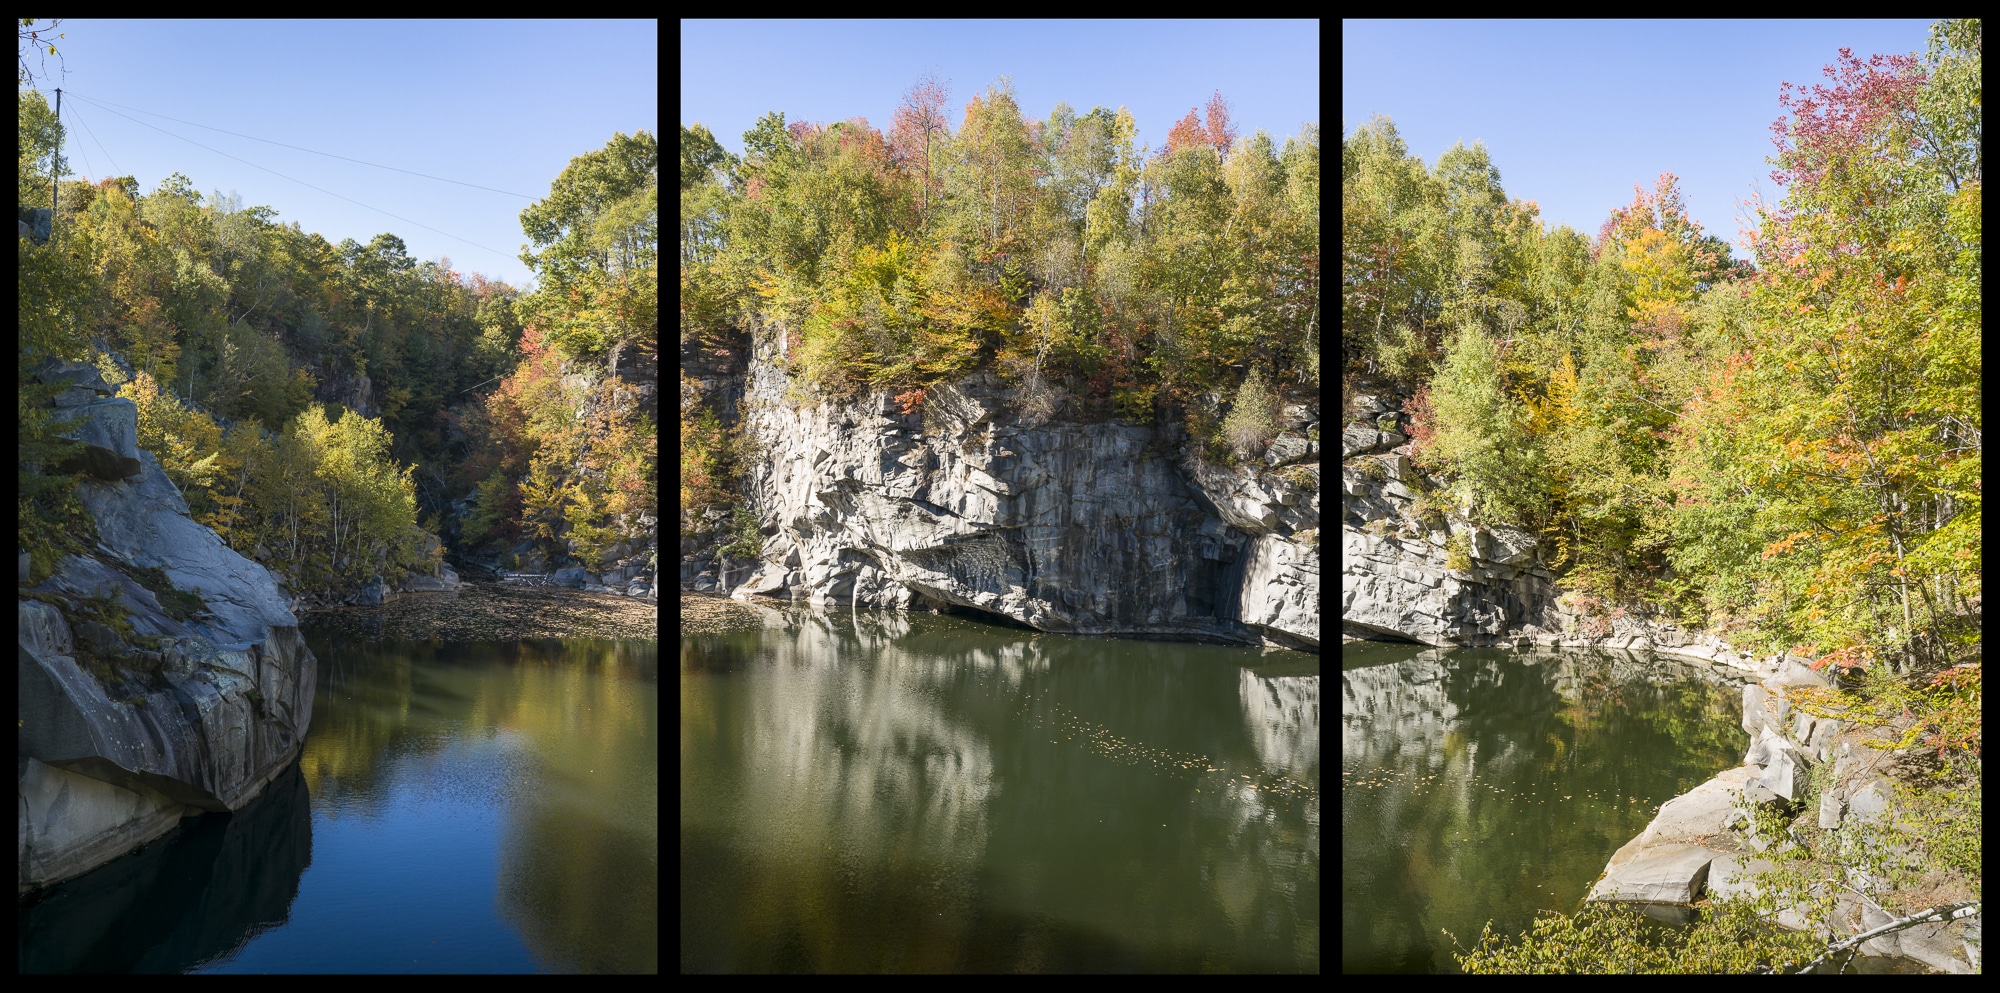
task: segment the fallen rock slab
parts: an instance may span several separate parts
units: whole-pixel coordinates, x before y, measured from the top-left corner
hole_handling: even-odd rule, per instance
[[[1586,899],[1603,902],[1691,902],[1698,899],[1708,878],[1711,862],[1738,850],[1729,828],[1745,818],[1740,809],[1746,787],[1762,770],[1753,766],[1740,766],[1726,771],[1665,804],[1647,828],[1613,855],[1603,876]]]

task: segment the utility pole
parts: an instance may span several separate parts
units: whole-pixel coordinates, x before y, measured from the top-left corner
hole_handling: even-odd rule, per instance
[[[50,241],[54,240],[56,210],[59,193],[59,178],[60,150],[62,138],[62,131],[60,123],[60,105],[62,92],[59,87],[54,90],[57,97],[56,107],[58,143],[52,159],[52,193],[51,226]]]

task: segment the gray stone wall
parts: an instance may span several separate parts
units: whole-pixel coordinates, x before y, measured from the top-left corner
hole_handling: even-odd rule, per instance
[[[930,391],[922,414],[906,414],[882,393],[851,404],[798,405],[775,353],[766,347],[746,369],[747,427],[764,453],[751,483],[765,541],[760,557],[726,579],[701,548],[684,548],[683,580],[691,586],[841,605],[899,608],[947,606],[988,612],[1053,632],[1187,636],[1318,649],[1318,445],[1301,432],[1263,463],[1233,468],[1182,465],[1175,460],[1182,440],[1171,426],[1058,419],[1034,423],[1015,416],[1010,392],[987,371]],[[1287,411],[1301,428],[1318,416],[1304,407]]]

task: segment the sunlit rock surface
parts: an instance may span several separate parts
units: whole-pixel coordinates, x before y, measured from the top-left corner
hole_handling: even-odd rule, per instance
[[[188,519],[186,506],[151,454],[141,451],[142,474],[125,481],[84,480],[78,494],[98,527],[97,554],[69,557],[19,605],[17,630],[19,715],[18,887],[27,889],[79,875],[171,830],[185,814],[240,809],[293,761],[309,728],[317,668],[269,571],[229,549],[213,532]],[[176,590],[199,593],[203,604],[183,621],[169,613],[156,593],[133,577],[157,568]]]
[[[795,406],[784,398],[789,381],[773,361],[761,354],[748,367],[748,428],[763,451],[753,482],[764,537],[760,559],[715,577],[714,585],[740,596],[759,595],[873,607],[952,606],[995,614],[1051,632],[1184,636],[1317,650],[1319,637],[1318,444],[1300,439],[1284,456],[1298,464],[1227,469],[1183,467],[1172,458],[1182,441],[1175,428],[1110,421],[1026,423],[1012,412],[1007,391],[987,372],[930,390],[921,414],[906,414],[886,395],[849,405]]]

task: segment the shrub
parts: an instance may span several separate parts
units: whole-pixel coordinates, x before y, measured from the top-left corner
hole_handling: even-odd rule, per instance
[[[1222,425],[1223,438],[1235,451],[1239,457],[1248,458],[1263,447],[1275,433],[1276,401],[1264,380],[1260,369],[1253,368],[1239,388],[1231,408]]]
[[[1154,402],[1157,391],[1156,387],[1127,389],[1114,389],[1112,396],[1113,407],[1119,417],[1136,422],[1146,422],[1152,420]]]
[[[760,558],[762,546],[761,524],[757,515],[747,507],[739,506],[733,509],[729,533],[732,540],[719,549],[721,554],[746,559]]]
[[[1468,572],[1472,568],[1470,531],[1465,530],[1452,532],[1447,538],[1445,547],[1447,569],[1456,572]]]
[[[186,622],[198,612],[206,609],[205,599],[197,592],[181,590],[173,584],[162,569],[132,567],[130,571],[133,579],[153,593],[160,602],[164,611],[175,620]]]

